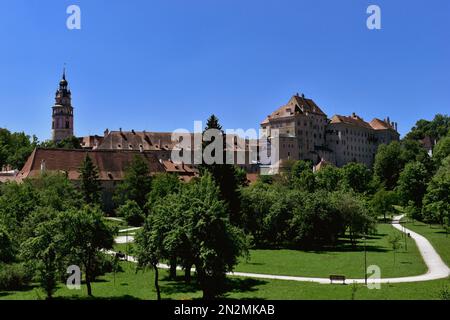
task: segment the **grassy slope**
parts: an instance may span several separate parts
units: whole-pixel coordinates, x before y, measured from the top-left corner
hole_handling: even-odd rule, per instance
[[[341,274],[351,278],[364,278],[364,256],[363,245],[361,242],[356,251],[350,247],[345,247],[340,250],[330,251],[310,252],[291,250],[252,250],[250,260],[247,262],[243,261],[237,266],[236,271],[244,272],[285,275],[319,277],[327,277],[331,274]],[[407,239],[408,252],[403,248],[398,251],[396,255],[396,262],[394,266],[394,254],[388,242],[388,235],[399,232],[390,225],[380,224],[378,227],[378,235],[372,238],[367,241],[367,261],[368,265],[378,265],[381,269],[381,277],[395,277],[417,275],[422,274],[426,272],[426,267],[414,242],[412,239]]]

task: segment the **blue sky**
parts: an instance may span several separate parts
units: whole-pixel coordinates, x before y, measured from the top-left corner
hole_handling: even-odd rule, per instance
[[[365,119],[389,117],[399,123],[399,130],[404,135],[420,117],[430,119],[437,113],[448,113],[450,102],[450,0],[415,1],[397,0],[288,0],[78,0],[0,0],[0,127],[35,134],[42,140],[50,138],[51,108],[64,63],[68,64],[68,80],[73,91],[76,135],[102,134],[105,128],[156,131],[171,131],[178,128],[193,130],[193,120],[205,120],[211,113],[217,114],[225,128],[258,128],[260,122],[276,108],[287,102],[298,91],[315,100],[328,115],[357,113]],[[366,9],[371,4],[380,5],[382,12],[382,30],[371,31],[366,28]],[[66,8],[72,4],[80,5],[82,15],[82,30],[66,29]]]

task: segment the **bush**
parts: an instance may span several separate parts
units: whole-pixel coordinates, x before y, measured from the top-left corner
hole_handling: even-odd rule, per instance
[[[0,290],[20,290],[30,284],[31,278],[27,273],[23,265],[19,264],[12,264],[10,265],[6,264],[2,264],[0,267]]]
[[[6,263],[11,262],[14,258],[14,248],[13,243],[9,234],[5,228],[1,225],[0,226],[0,263],[2,262]]]
[[[118,215],[122,217],[126,220],[129,225],[136,226],[140,226],[144,223],[145,216],[143,211],[136,202],[132,200],[128,200],[125,204],[121,205],[117,210]]]

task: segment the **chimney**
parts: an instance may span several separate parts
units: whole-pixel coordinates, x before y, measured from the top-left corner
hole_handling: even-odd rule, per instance
[[[133,135],[137,134],[136,133],[134,129],[132,129],[132,130]]]
[[[302,97],[304,100],[305,96],[302,92]]]
[[[144,150],[143,151],[143,146],[141,145],[139,145],[139,149],[142,154]]]
[[[120,133],[122,133],[122,128],[119,128]]]
[[[387,121],[388,125],[391,125],[390,120],[389,116],[388,118],[387,116]]]
[[[46,163],[44,159],[41,161],[40,168],[41,173],[44,173],[46,170]]]
[[[104,132],[104,136],[105,138],[108,134],[109,136],[109,129],[107,128]]]

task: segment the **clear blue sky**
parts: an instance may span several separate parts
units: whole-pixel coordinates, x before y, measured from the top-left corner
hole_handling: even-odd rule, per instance
[[[105,129],[129,129],[155,131],[171,131],[177,128],[193,129],[193,120],[205,120],[212,113],[217,114],[225,128],[258,128],[260,122],[276,108],[287,102],[292,94],[299,92],[314,99],[328,115],[357,113],[367,120],[389,116],[394,121],[398,121],[400,133],[405,134],[419,118],[431,118],[437,113],[450,113],[450,0],[415,1],[411,0],[291,0],[73,0],[0,0],[0,127],[35,134],[42,140],[50,138],[51,108],[64,63],[68,64],[68,79],[72,90],[77,135],[102,134]],[[370,3],[380,5],[382,12],[382,31],[369,31],[366,27],[366,9]],[[80,5],[82,12],[82,30],[69,31],[66,27],[66,8],[72,4]]]

